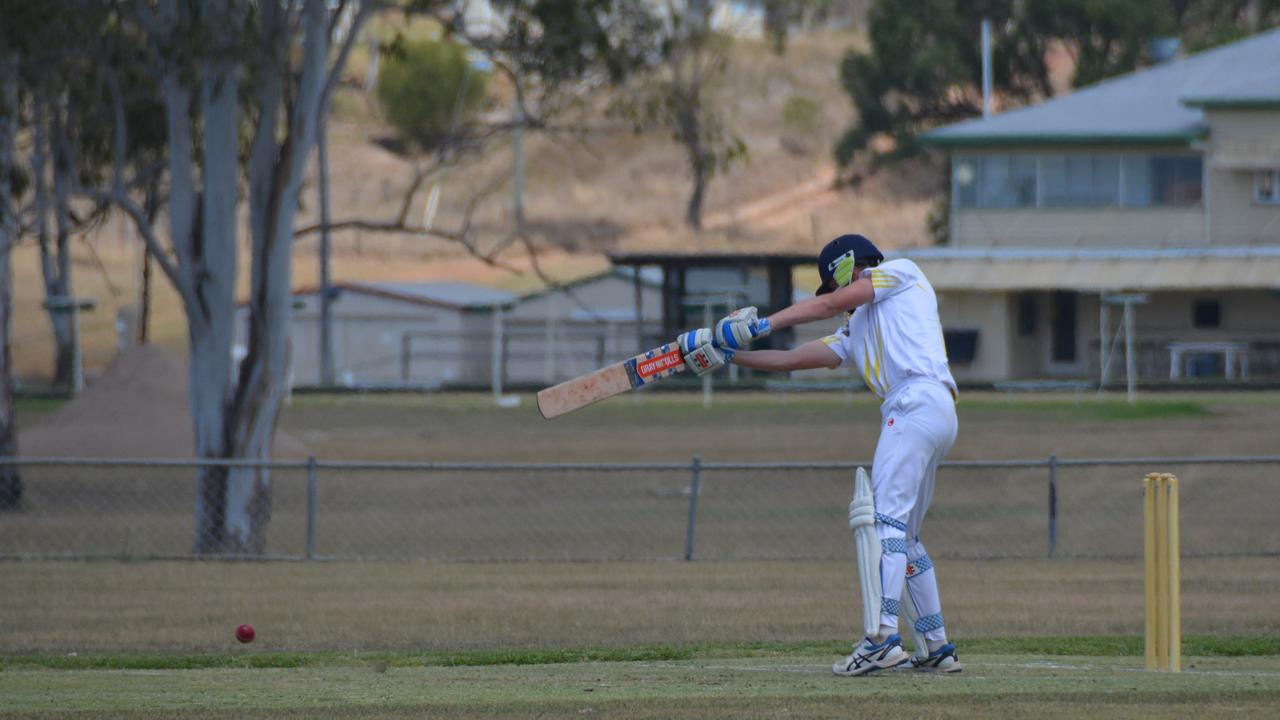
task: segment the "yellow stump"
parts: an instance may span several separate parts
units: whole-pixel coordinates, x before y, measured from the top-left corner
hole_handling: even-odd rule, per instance
[[[1151,670],[1180,671],[1181,655],[1180,600],[1180,556],[1178,486],[1177,478],[1173,474],[1153,473],[1146,476],[1144,483],[1144,581],[1146,616],[1145,631],[1145,653],[1146,667]]]

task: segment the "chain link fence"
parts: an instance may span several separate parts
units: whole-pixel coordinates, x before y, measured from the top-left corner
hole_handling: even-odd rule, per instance
[[[21,467],[25,490],[20,509],[0,513],[0,558],[154,559],[192,556],[197,467],[214,465],[269,468],[272,492],[265,556],[274,559],[545,560],[731,560],[852,558],[853,544],[845,523],[855,467],[871,463],[715,463],[563,464],[382,463],[326,461],[237,462],[28,458],[7,458],[0,462]],[[1280,523],[1274,522],[1274,508],[1280,505],[1280,456],[1248,457],[1057,459],[945,462],[939,470],[934,498],[921,537],[933,556],[947,558],[1140,557],[1142,477],[1149,472],[1173,472],[1179,476],[1183,495],[1182,544],[1186,557],[1280,555]]]

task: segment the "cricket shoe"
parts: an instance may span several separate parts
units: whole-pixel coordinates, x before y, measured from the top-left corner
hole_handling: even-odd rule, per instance
[[[893,634],[881,643],[875,644],[871,638],[867,638],[861,643],[855,646],[852,653],[833,665],[832,670],[836,675],[849,677],[867,674],[877,670],[893,668],[908,662],[911,658],[902,647],[899,634]]]
[[[911,663],[913,668],[919,671],[949,673],[962,671],[963,667],[958,660],[955,644],[947,643],[931,653],[927,658],[911,657]]]

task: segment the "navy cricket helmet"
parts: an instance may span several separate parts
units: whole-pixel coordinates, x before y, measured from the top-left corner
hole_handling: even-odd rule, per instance
[[[818,267],[821,283],[815,294],[819,295],[829,293],[835,289],[849,284],[854,280],[854,266],[877,266],[885,257],[871,241],[859,234],[847,234],[838,237],[828,243],[821,251],[818,258]]]

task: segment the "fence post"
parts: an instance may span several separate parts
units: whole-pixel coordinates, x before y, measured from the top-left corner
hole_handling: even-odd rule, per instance
[[[1051,559],[1056,553],[1057,526],[1057,461],[1056,454],[1051,454],[1048,459],[1049,477],[1048,500],[1048,555]]]
[[[315,549],[315,535],[317,488],[317,463],[314,455],[309,455],[307,462],[307,497],[306,520],[306,537],[305,556],[308,561],[314,559]]]
[[[696,522],[697,506],[697,501],[700,490],[700,481],[701,461],[700,456],[696,455],[692,457],[691,468],[690,496],[684,554],[684,561],[691,561],[693,553],[694,534]]]

